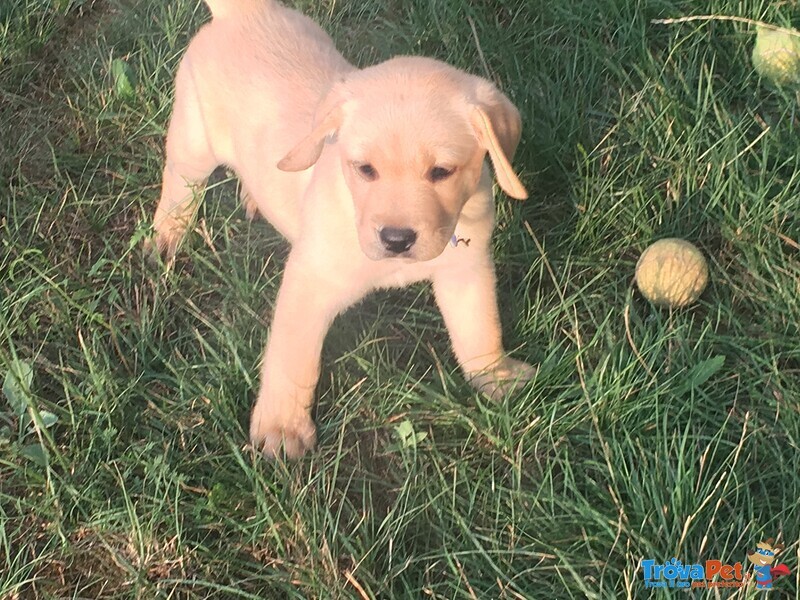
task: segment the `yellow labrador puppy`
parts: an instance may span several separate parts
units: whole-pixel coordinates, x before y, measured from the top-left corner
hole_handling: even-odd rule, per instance
[[[492,178],[484,157],[489,156],[500,187],[511,197],[523,199],[528,195],[509,164],[520,138],[520,116],[513,104],[489,82],[428,58],[401,57],[361,70],[346,62],[325,32],[306,17],[271,0],[206,0],[214,18],[195,35],[177,71],[174,110],[167,134],[162,193],[154,218],[155,241],[162,254],[173,255],[192,217],[194,192],[218,165],[230,165],[241,179],[243,201],[249,215],[259,212],[289,240],[292,247],[278,295],[270,337],[263,357],[260,388],[250,422],[251,443],[268,456],[298,457],[315,445],[316,432],[310,413],[318,377],[322,342],[334,317],[372,290],[430,279],[460,365],[472,385],[496,399],[533,376],[534,368],[508,357],[503,350],[490,243],[494,222]]]

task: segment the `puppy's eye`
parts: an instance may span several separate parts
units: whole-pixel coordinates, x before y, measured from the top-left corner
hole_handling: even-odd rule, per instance
[[[442,181],[449,178],[455,171],[455,168],[448,168],[437,166],[435,166],[429,171],[428,176],[429,180],[434,183]]]
[[[371,164],[367,163],[362,163],[358,164],[354,164],[354,166],[363,179],[367,181],[375,181],[378,177],[378,172]]]

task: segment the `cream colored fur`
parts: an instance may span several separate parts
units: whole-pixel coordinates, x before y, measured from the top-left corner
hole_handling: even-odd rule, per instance
[[[173,255],[193,215],[195,194],[218,165],[230,165],[240,178],[247,215],[261,214],[287,238],[293,247],[287,263],[262,364],[260,390],[251,416],[250,441],[268,456],[298,457],[315,445],[316,431],[310,414],[320,369],[320,352],[326,332],[335,316],[373,290],[430,279],[460,366],[474,386],[496,399],[532,376],[534,368],[508,357],[503,350],[490,243],[494,222],[492,179],[485,158],[490,159],[502,190],[520,200],[528,195],[509,164],[521,136],[518,110],[490,82],[431,59],[404,56],[358,71],[339,54],[328,35],[308,18],[271,0],[207,0],[214,18],[192,40],[177,72],[174,110],[168,130],[162,192],[154,219],[155,241],[162,254]],[[452,245],[453,234],[465,241]]]

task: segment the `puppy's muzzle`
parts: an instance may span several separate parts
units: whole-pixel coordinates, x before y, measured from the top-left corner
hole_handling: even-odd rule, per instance
[[[396,254],[400,254],[408,251],[413,246],[417,239],[417,233],[413,229],[405,228],[384,227],[379,232],[379,238],[383,246],[389,253]]]

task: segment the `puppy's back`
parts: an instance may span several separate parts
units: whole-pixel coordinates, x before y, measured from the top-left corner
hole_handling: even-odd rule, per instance
[[[214,18],[197,33],[186,54],[196,65],[207,64],[219,72],[232,71],[243,73],[250,81],[266,77],[273,83],[280,81],[287,87],[314,87],[312,94],[318,94],[329,86],[339,73],[347,72],[354,69],[337,50],[327,33],[310,18],[273,0],[205,0]]]
[[[206,3],[214,18],[224,18],[232,15],[245,13],[251,11],[259,5],[275,4],[273,0],[205,0]]]

